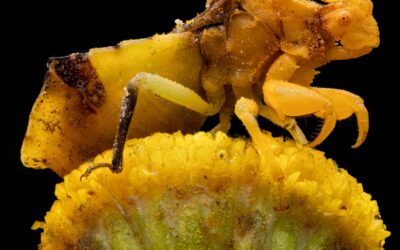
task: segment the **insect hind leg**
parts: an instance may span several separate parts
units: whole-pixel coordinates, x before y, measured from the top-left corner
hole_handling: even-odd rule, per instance
[[[80,178],[88,177],[94,170],[101,168],[108,168],[115,173],[120,173],[123,169],[123,153],[125,142],[136,104],[137,99],[137,95],[139,88],[149,91],[158,96],[206,116],[213,115],[220,111],[220,106],[216,106],[205,101],[194,91],[176,82],[158,75],[147,73],[140,73],[130,80],[124,90],[124,94],[122,102],[119,124],[113,147],[112,163],[106,163],[92,164]]]
[[[126,138],[128,131],[132,118],[137,99],[137,84],[134,83],[137,81],[130,81],[124,89],[124,94],[122,102],[120,117],[118,128],[115,140],[113,146],[112,163],[103,163],[91,164],[84,173],[81,177],[81,179],[87,177],[95,170],[101,168],[108,168],[114,173],[120,173],[122,170],[123,149],[125,144]]]

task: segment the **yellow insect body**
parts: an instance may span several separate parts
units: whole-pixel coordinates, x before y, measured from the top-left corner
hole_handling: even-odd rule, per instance
[[[86,54],[75,54],[65,57],[51,59],[44,87],[32,111],[29,126],[22,150],[22,159],[25,165],[39,168],[50,167],[62,176],[81,163],[105,149],[110,147],[118,124],[120,124],[115,148],[120,150],[111,167],[117,173],[122,167],[121,152],[125,138],[146,136],[156,132],[171,132],[179,130],[186,132],[197,131],[204,121],[205,117],[219,113],[220,122],[213,131],[228,131],[235,104],[242,97],[255,101],[258,110],[252,116],[262,116],[290,132],[294,139],[302,144],[317,145],[326,139],[335,127],[336,122],[355,114],[358,122],[359,136],[353,147],[361,146],[369,130],[368,112],[359,96],[343,90],[310,87],[314,77],[318,72],[314,69],[331,61],[354,58],[368,53],[379,44],[379,31],[372,14],[372,4],[370,0],[340,0],[318,3],[308,0],[208,0],[206,10],[188,23],[179,23],[174,31],[166,35],[157,35],[149,39],[124,42],[113,48],[93,49]],[[324,123],[320,133],[312,142],[308,141],[294,119],[305,115],[314,115],[323,119]],[[136,104],[127,105],[128,99],[137,96]],[[123,94],[122,116],[118,123],[120,105]],[[131,112],[134,112],[132,125],[128,131]]]
[[[194,41],[194,36],[188,32],[179,34],[157,35],[149,39],[144,39],[122,42],[117,48],[113,47],[89,50],[88,59],[96,70],[98,76],[104,87],[104,103],[99,107],[93,109],[84,102],[84,96],[85,92],[81,93],[78,88],[66,84],[59,78],[51,64],[45,80],[44,86],[31,112],[28,128],[21,152],[22,160],[25,166],[37,168],[50,168],[62,176],[68,173],[86,160],[111,147],[115,136],[121,105],[122,91],[128,80],[138,73],[143,71],[161,75],[180,82],[184,82],[186,86],[200,93],[199,74],[201,67],[201,61],[200,52]],[[144,91],[139,94],[134,117],[135,121],[128,137],[143,137],[151,134],[155,131],[172,132],[179,130],[186,133],[198,130],[203,122],[204,118],[196,113]]]

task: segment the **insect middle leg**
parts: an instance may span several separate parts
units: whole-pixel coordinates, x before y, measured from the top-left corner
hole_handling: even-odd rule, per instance
[[[298,125],[295,119],[291,117],[284,117],[284,120],[279,117],[277,112],[273,109],[266,106],[262,104],[259,104],[259,115],[269,120],[273,123],[288,131],[291,135],[295,141],[303,145],[307,144],[309,142],[299,126]]]
[[[278,211],[283,211],[289,209],[285,202],[284,199],[285,176],[282,167],[282,162],[278,161],[279,153],[280,150],[275,148],[272,141],[267,142],[265,136],[261,130],[257,121],[256,118],[259,113],[259,107],[256,102],[251,99],[241,97],[236,103],[235,108],[235,113],[245,126],[251,137],[255,145],[260,156],[261,165],[265,164],[270,166],[269,170],[273,180],[277,182],[278,186],[278,206],[274,208]]]
[[[221,103],[214,104],[213,102],[209,103],[201,98],[196,92],[176,82],[158,75],[147,73],[139,73],[132,79],[128,83],[124,90],[125,92],[123,97],[119,124],[116,137],[113,146],[112,163],[107,163],[91,164],[81,178],[89,176],[92,171],[99,168],[109,168],[112,172],[117,173],[121,172],[123,169],[122,163],[123,159],[123,151],[128,131],[136,103],[138,90],[140,88],[149,91],[158,96],[206,116],[210,116],[219,112],[221,108]]]

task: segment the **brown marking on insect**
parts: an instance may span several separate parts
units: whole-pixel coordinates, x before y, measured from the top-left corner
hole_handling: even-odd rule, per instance
[[[45,119],[39,119],[46,127],[53,128],[59,128],[61,133],[64,131],[60,128],[64,126],[58,126],[61,120],[64,123],[68,123],[69,126],[76,128],[84,126],[89,114],[95,114],[97,106],[100,107],[100,99],[102,104],[105,99],[104,95],[105,93],[100,86],[100,92],[98,93],[92,89],[88,89],[87,84],[83,81],[79,81],[83,87],[71,86],[71,82],[71,78],[67,81],[60,76],[55,70],[53,66],[49,64],[49,70],[46,75],[44,83],[43,94],[45,99],[56,93],[66,92],[63,96],[67,101],[68,104],[64,107],[64,110],[69,112],[61,112],[59,109],[54,111],[60,113]],[[56,126],[49,126],[43,122],[58,125]],[[97,103],[91,102],[89,101],[92,100],[97,101]],[[56,130],[52,129],[48,132],[53,132]],[[102,98],[97,96],[101,94]],[[61,116],[67,116],[65,117],[59,117]],[[68,81],[70,84],[67,84]]]
[[[63,57],[54,57],[49,60],[49,66],[50,70],[54,70],[58,77],[66,84],[79,90],[82,96],[82,102],[90,111],[94,112],[104,103],[105,99],[105,91],[104,87],[97,74],[96,71],[91,64],[86,53],[78,53]]]
[[[191,22],[184,24],[176,29],[177,32],[188,31],[192,31],[214,24],[218,23],[222,23],[231,12],[236,9],[237,5],[238,4],[236,0],[215,0],[213,1],[207,1],[208,10],[207,12],[203,12],[197,16],[195,22]]]
[[[305,20],[305,23],[307,28],[311,33],[312,34],[309,38],[307,42],[307,45],[309,49],[310,53],[310,58],[312,58],[315,60],[325,60],[326,56],[326,53],[325,40],[329,40],[321,28],[322,25],[321,20],[319,15],[316,15],[315,17]]]

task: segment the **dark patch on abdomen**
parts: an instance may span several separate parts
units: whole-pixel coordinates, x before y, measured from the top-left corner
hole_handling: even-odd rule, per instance
[[[104,103],[105,99],[105,91],[104,87],[97,74],[96,71],[90,62],[86,53],[78,53],[63,57],[58,57],[50,58],[48,66],[50,70],[54,70],[58,77],[66,84],[72,87],[77,88],[82,95],[82,100],[83,104],[87,106],[91,111],[95,112],[96,108],[100,107]]]

